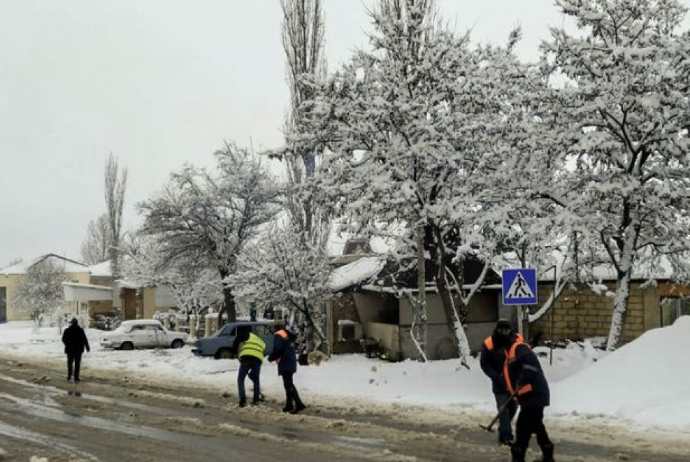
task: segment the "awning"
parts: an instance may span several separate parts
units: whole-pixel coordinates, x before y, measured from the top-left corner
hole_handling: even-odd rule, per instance
[[[62,283],[64,289],[65,297],[65,301],[76,301],[80,302],[99,301],[113,301],[113,290],[111,287],[67,282]]]

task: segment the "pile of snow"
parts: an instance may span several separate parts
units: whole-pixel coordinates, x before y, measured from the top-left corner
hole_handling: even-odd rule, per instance
[[[688,347],[690,343],[690,316],[682,316],[671,326],[648,331],[636,340],[626,345],[587,368],[552,387],[552,411],[565,413],[594,414],[627,419],[643,425],[682,428],[690,428],[690,361],[688,357]]]

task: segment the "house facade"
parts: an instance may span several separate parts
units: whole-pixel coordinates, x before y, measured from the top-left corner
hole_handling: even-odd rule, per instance
[[[327,329],[330,351],[337,353],[361,352],[367,343],[375,343],[378,354],[392,360],[415,359],[421,356],[412,335],[415,320],[411,299],[416,298],[418,290],[412,286],[399,291],[382,282],[381,275],[386,272],[384,257],[367,254],[347,254],[336,260],[335,264],[341,264],[331,275],[331,286],[336,295],[329,306],[327,316]],[[488,283],[475,293],[466,310],[466,332],[470,348],[474,351],[480,349],[483,341],[492,331],[498,318],[510,315],[511,308],[502,306],[500,302],[500,285],[495,283],[497,275],[493,274],[487,279]],[[458,356],[455,340],[440,299],[434,285],[428,285],[426,297],[427,308],[426,343],[424,352],[428,359],[446,359]],[[480,271],[468,264],[466,269],[465,280],[470,283],[476,280]],[[459,299],[454,302],[459,305]]]
[[[375,345],[378,354],[393,360],[418,359],[419,353],[411,334],[414,320],[410,300],[382,281],[383,264],[374,264],[384,258],[361,252],[356,254],[346,254],[335,261],[340,265],[333,273],[331,284],[336,296],[328,308],[327,327],[330,350],[335,354],[365,351],[368,345]],[[614,275],[605,268],[598,268],[600,281],[596,293],[588,284],[572,284],[563,289],[553,306],[540,318],[529,324],[523,323],[524,332],[530,340],[540,343],[566,340],[577,341],[589,338],[600,338],[603,344],[609,333],[613,309]],[[651,278],[655,283],[649,284],[650,274],[632,279],[626,317],[620,341],[622,345],[636,339],[648,330],[672,324],[679,316],[690,315],[690,286],[672,284],[666,271]],[[500,275],[493,271],[470,301],[465,321],[466,333],[470,348],[474,352],[479,351],[484,339],[491,334],[499,317],[509,319],[518,330],[519,307],[503,305]],[[457,357],[452,333],[440,300],[433,286],[427,285],[427,342],[425,353],[430,360]],[[553,292],[553,280],[544,280],[538,284],[538,304],[524,308],[534,315]],[[465,281],[471,284],[477,271],[465,267]],[[414,298],[417,292],[416,288],[409,288],[404,291]]]

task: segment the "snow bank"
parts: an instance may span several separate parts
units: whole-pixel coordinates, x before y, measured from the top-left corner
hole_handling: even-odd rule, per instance
[[[688,348],[690,341],[690,315],[679,318],[672,326],[652,330],[576,374],[552,386],[552,410],[564,413],[584,413],[610,416],[628,419],[643,425],[683,428],[690,428],[690,361],[688,357]]]

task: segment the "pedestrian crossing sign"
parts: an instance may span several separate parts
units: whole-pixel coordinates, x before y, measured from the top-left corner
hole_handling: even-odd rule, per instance
[[[502,270],[502,283],[503,305],[532,305],[537,304],[537,278],[535,269],[527,268],[514,268],[512,269],[506,269]]]

